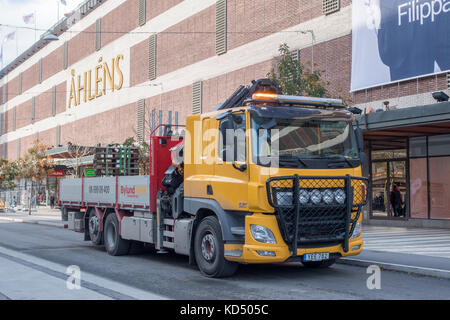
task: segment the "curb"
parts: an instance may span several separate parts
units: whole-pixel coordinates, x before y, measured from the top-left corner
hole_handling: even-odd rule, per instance
[[[405,265],[390,263],[375,261],[354,259],[348,258],[340,258],[336,263],[356,266],[363,267],[367,267],[373,265],[377,265],[382,269],[390,271],[394,271],[424,276],[442,278],[446,279],[450,279],[450,270],[446,270],[431,268]]]
[[[49,222],[33,220],[26,220],[18,218],[0,217],[0,220],[6,221],[10,221],[22,223],[31,224],[35,224],[40,225],[53,227],[60,228],[64,228],[64,229],[68,228],[68,224],[62,224],[55,222]]]

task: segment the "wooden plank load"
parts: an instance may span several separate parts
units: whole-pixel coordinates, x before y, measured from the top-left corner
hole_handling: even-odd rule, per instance
[[[96,147],[94,158],[94,163],[93,161],[96,176],[134,176],[139,175],[139,152],[138,148],[130,146],[113,145],[109,145],[105,147]]]

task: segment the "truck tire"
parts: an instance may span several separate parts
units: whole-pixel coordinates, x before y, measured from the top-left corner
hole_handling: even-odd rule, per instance
[[[98,218],[95,212],[95,209],[90,209],[89,212],[88,228],[91,241],[94,245],[99,245],[103,244],[103,232],[99,232],[99,223]]]
[[[115,256],[126,255],[129,251],[131,242],[127,240],[122,239],[119,233],[119,223],[115,213],[110,213],[107,217],[105,222],[104,229],[104,241],[106,250],[110,255]]]
[[[329,259],[331,260],[317,261],[302,262],[303,265],[308,268],[327,268],[334,264],[337,260],[338,259]]]
[[[226,260],[224,256],[224,244],[222,236],[221,227],[217,218],[213,216],[208,216],[202,220],[197,229],[195,234],[194,247],[195,258],[201,273],[207,277],[216,278],[228,277],[234,274],[238,267],[237,263]]]

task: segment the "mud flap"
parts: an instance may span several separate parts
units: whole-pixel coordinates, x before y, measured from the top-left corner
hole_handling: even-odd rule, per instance
[[[86,217],[88,211],[86,211],[84,217],[85,224],[84,231],[84,241],[89,241],[91,240],[89,232],[89,217]]]

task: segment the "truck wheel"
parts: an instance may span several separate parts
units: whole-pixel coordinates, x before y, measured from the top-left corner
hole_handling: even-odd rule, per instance
[[[124,255],[128,254],[130,247],[130,241],[122,239],[122,238],[119,234],[119,223],[115,213],[112,213],[107,216],[105,223],[104,230],[104,239],[105,247],[108,253],[113,256],[117,256]]]
[[[194,242],[195,259],[202,274],[208,277],[217,278],[232,276],[236,271],[238,267],[238,263],[227,261],[224,257],[224,246],[220,224],[216,217],[212,216],[208,216],[202,220],[196,231]]]
[[[334,264],[337,260],[338,259],[329,259],[331,260],[317,261],[302,262],[303,265],[308,268],[327,268]]]
[[[91,241],[94,245],[99,245],[103,244],[103,232],[99,232],[99,221],[94,209],[90,209],[89,212],[88,228]]]

